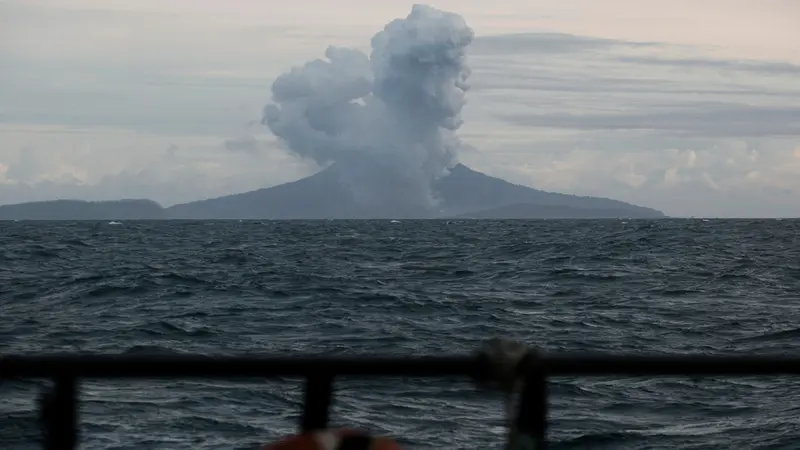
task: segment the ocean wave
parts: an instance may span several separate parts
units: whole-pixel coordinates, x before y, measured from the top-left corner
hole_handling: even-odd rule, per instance
[[[127,222],[121,227],[95,227],[90,223],[0,223],[5,245],[0,250],[0,343],[4,352],[89,351],[131,355],[305,353],[339,355],[384,353],[398,355],[466,353],[494,335],[514,336],[553,352],[592,351],[642,354],[791,353],[798,347],[800,269],[786,261],[800,261],[800,249],[788,244],[800,230],[800,221],[647,221],[403,221],[401,225],[381,221],[285,222]],[[552,379],[551,439],[556,449],[603,448],[643,449],[788,448],[799,439],[797,418],[798,381],[786,377],[605,379]],[[84,449],[141,448],[245,449],[295,429],[303,394],[298,383],[285,380],[255,382],[119,380],[84,384]],[[499,448],[504,435],[501,397],[475,389],[465,378],[445,379],[340,380],[333,421],[395,435],[411,448]],[[0,440],[11,450],[32,450],[36,424],[32,403],[44,383],[16,381],[0,384]]]

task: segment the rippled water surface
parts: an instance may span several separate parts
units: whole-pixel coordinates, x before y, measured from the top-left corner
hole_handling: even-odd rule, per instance
[[[516,337],[554,352],[586,351],[683,354],[796,352],[800,335],[800,221],[607,220],[603,221],[508,221],[130,222],[121,224],[0,222],[0,352],[78,351],[137,354],[198,352],[223,353],[434,354],[471,351],[495,334]],[[599,379],[556,378],[552,382],[551,441],[554,449],[800,449],[800,381],[789,378],[703,379],[677,378],[631,379],[616,377]],[[250,382],[213,381],[90,382],[83,386],[82,449],[249,449],[294,429],[302,394],[294,381]],[[502,439],[502,407],[498,396],[476,391],[466,380],[342,380],[334,415],[336,423],[394,435],[409,448],[498,449]],[[38,438],[34,401],[40,382],[18,381],[0,384],[0,449],[34,449]]]

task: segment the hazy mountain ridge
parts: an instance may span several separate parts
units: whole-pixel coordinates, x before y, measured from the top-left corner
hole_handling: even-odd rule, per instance
[[[176,205],[167,209],[170,218],[217,219],[301,219],[334,218],[371,219],[378,218],[430,218],[487,215],[496,218],[537,217],[534,209],[540,208],[545,217],[557,217],[560,213],[565,218],[633,217],[650,218],[665,217],[663,213],[654,209],[629,204],[621,201],[597,197],[584,197],[543,191],[511,183],[473,170],[459,163],[445,176],[436,181],[432,187],[441,204],[438,211],[399,203],[366,206],[358,203],[346,185],[338,177],[334,166],[307,178],[277,186],[228,196]]]
[[[149,220],[168,219],[165,209],[155,201],[147,199],[127,199],[108,201],[97,201],[69,200],[59,200],[31,202],[0,206],[0,220],[129,220],[136,219]]]
[[[594,219],[617,218],[653,218],[653,216],[622,208],[584,208],[559,205],[541,205],[526,203],[521,203],[457,215],[453,218],[466,219]]]
[[[444,215],[467,215],[498,209],[497,213],[503,212],[512,215],[494,218],[514,218],[521,212],[514,212],[514,208],[529,210],[533,207],[558,207],[566,213],[568,208],[577,209],[589,209],[600,215],[586,218],[611,216],[619,211],[623,214],[613,217],[666,217],[662,212],[654,209],[635,205],[612,199],[600,197],[591,197],[549,192],[515,184],[473,170],[459,163],[451,171],[449,176],[441,178],[434,184],[434,188],[447,200]]]
[[[391,181],[368,204],[357,197],[334,165],[316,174],[297,181],[247,192],[175,205],[165,209],[152,200],[128,200],[93,202],[74,200],[60,200],[0,206],[0,220],[75,220],[172,219],[361,219],[423,219],[447,217],[502,218],[603,218],[610,217],[653,218],[666,217],[660,211],[606,198],[577,196],[543,191],[511,183],[473,170],[459,163],[445,176],[433,183],[434,195],[441,201],[437,210],[401,201],[407,187]]]

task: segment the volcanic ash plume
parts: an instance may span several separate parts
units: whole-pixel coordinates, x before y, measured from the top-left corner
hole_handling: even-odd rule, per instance
[[[454,132],[461,126],[460,112],[465,101],[466,83],[470,71],[466,64],[466,49],[475,34],[459,15],[441,11],[425,5],[414,5],[408,17],[392,21],[371,39],[372,52],[369,57],[359,50],[330,47],[325,52],[326,59],[316,59],[279,76],[272,85],[272,104],[265,106],[262,122],[297,155],[313,159],[321,165],[333,164],[342,181],[349,185],[357,199],[365,203],[392,201],[385,196],[401,198],[403,202],[428,207],[435,203],[430,190],[431,182],[443,174],[454,162],[459,142]]]

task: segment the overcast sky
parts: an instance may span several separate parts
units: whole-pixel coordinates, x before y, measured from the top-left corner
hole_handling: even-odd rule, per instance
[[[466,145],[459,160],[476,169],[524,185],[551,191],[610,197],[663,210],[667,215],[723,217],[800,216],[800,0],[493,0],[442,0],[429,5],[461,14],[478,36],[470,47],[471,87],[460,134]],[[260,122],[262,108],[270,101],[270,83],[280,73],[320,56],[330,44],[352,46],[368,52],[369,38],[392,19],[408,15],[413,2],[394,0],[301,0],[290,2],[243,0],[0,0],[0,203],[59,198],[107,199],[148,196],[166,205],[249,190],[294,180],[319,170],[314,164],[289,155]]]

